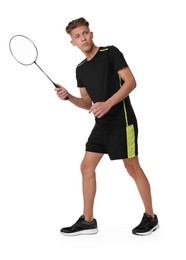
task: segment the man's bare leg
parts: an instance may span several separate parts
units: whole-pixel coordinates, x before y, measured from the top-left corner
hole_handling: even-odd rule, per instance
[[[139,163],[138,156],[135,157],[130,159],[125,159],[123,160],[125,167],[130,175],[134,180],[136,184],[141,197],[145,208],[145,213],[154,217],[154,214],[152,204],[151,192],[150,185],[147,178],[144,173]]]
[[[95,170],[98,164],[103,156],[103,154],[90,152],[85,152],[85,155],[83,160],[81,164],[82,180],[83,195],[84,203],[84,210],[83,215],[85,216],[85,220],[88,221],[92,221],[93,219],[93,208],[96,191],[96,177]]]

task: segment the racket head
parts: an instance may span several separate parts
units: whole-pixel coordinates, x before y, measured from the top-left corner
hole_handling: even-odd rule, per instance
[[[27,37],[23,35],[15,35],[10,39],[9,44],[9,48],[12,55],[16,61],[23,65],[27,65],[25,66],[31,65],[36,62],[38,55],[38,51],[36,45]]]

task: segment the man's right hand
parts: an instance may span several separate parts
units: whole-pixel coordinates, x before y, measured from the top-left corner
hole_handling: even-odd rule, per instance
[[[61,86],[62,85],[57,84],[58,88],[55,88],[56,93],[61,100],[65,100],[69,99],[69,94],[67,90]]]

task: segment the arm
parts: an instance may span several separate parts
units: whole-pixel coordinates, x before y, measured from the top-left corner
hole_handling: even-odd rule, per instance
[[[100,118],[105,114],[115,105],[121,101],[125,98],[133,91],[136,86],[136,82],[134,77],[131,71],[128,67],[126,67],[118,71],[118,74],[120,78],[124,81],[124,83],[117,92],[106,101],[104,102],[98,102],[93,105],[89,111],[89,113],[93,112],[93,113],[96,117]]]
[[[73,104],[80,108],[86,109],[88,110],[90,109],[92,105],[92,101],[86,90],[86,88],[80,88],[80,93],[81,97],[79,98],[72,95],[64,88],[58,84],[59,88],[56,88],[55,91],[56,91],[59,98],[63,100],[65,100],[66,97],[68,97],[68,100]]]
[[[124,82],[124,83],[121,87],[112,97],[107,100],[108,104],[110,104],[111,107],[115,105],[121,101],[125,98],[133,91],[136,86],[136,82],[134,77],[131,71],[128,67],[126,67],[118,71],[118,73],[120,77]]]

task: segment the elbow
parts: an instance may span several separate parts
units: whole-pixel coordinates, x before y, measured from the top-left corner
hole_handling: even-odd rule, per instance
[[[134,77],[133,81],[133,85],[135,89],[137,87],[137,83]]]
[[[133,79],[131,83],[131,89],[134,90],[137,86],[137,84],[135,79]]]
[[[92,103],[91,101],[87,107],[87,111],[88,109],[89,111],[92,106]]]
[[[128,84],[130,87],[131,92],[132,91],[136,88],[137,84],[135,79],[132,75],[128,80]]]
[[[88,102],[86,105],[85,109],[87,110],[91,110],[90,109],[92,106],[92,102]]]

